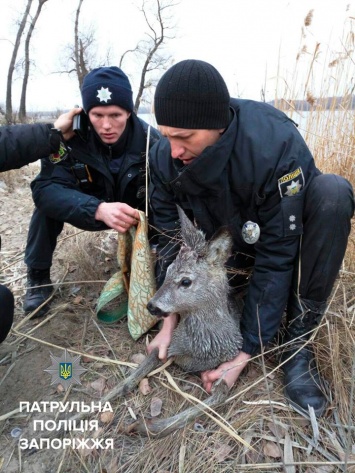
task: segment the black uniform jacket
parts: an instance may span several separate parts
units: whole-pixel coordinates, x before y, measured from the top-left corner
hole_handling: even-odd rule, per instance
[[[159,255],[157,271],[158,285],[162,284],[166,269],[173,258],[173,244],[167,235],[173,236],[179,227],[176,203],[180,205],[196,222],[209,239],[222,226],[229,226],[234,240],[234,251],[256,256],[254,270],[247,292],[242,320],[242,329],[244,340],[243,351],[254,355],[260,348],[260,332],[263,344],[271,340],[277,331],[286,305],[291,286],[293,270],[303,229],[302,220],[304,197],[309,182],[320,173],[309,150],[294,124],[284,113],[267,104],[249,100],[231,99],[231,110],[232,118],[229,126],[215,145],[206,148],[191,164],[184,166],[180,160],[171,158],[170,144],[166,138],[161,139],[151,151],[151,172],[152,182],[150,198],[155,224],[165,234],[160,237],[158,248]],[[260,238],[255,244],[247,244],[242,237],[242,227],[248,220],[260,226]]]
[[[59,147],[59,139],[54,138],[55,143],[50,141],[50,131],[51,125],[36,123],[38,124],[0,126],[0,172],[6,171],[19,168],[25,165],[47,156]]]
[[[115,159],[115,145],[111,146],[101,142],[91,129],[89,133],[87,142],[76,136],[67,142],[71,150],[68,158],[55,164],[47,159],[42,160],[41,172],[31,184],[34,202],[39,210],[55,220],[67,222],[81,229],[99,230],[107,228],[103,222],[95,220],[95,213],[99,204],[103,202],[123,202],[135,208],[143,209],[145,198],[145,179],[146,165],[145,160],[148,125],[133,113],[129,119],[129,132],[124,152],[120,159],[120,168],[117,174],[112,173],[110,169],[110,161]],[[150,133],[150,147],[160,138],[160,134],[152,127]]]

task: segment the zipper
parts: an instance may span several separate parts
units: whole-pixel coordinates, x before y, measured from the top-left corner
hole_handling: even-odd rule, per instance
[[[109,164],[109,160],[112,156],[112,148],[111,146],[107,146],[108,150],[108,155],[100,150],[100,154],[104,164],[108,172],[108,175],[111,176],[113,183],[103,174],[104,183],[108,200],[108,202],[112,202],[115,200],[116,190],[116,182],[113,177],[111,173]]]

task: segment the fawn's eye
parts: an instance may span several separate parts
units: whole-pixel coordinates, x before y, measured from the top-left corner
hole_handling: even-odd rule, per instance
[[[183,278],[180,282],[180,286],[185,287],[189,287],[191,285],[192,281],[188,278]]]

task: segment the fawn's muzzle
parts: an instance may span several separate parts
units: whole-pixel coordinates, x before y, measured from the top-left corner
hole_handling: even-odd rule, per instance
[[[166,313],[161,310],[160,308],[150,301],[147,305],[147,308],[151,315],[157,316],[158,317],[162,317],[166,316]]]

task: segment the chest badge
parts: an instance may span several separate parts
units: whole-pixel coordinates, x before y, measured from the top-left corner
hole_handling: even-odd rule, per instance
[[[257,242],[259,240],[260,234],[260,228],[258,224],[254,222],[250,221],[248,221],[243,225],[242,230],[242,236],[244,241],[249,244],[253,244]]]

